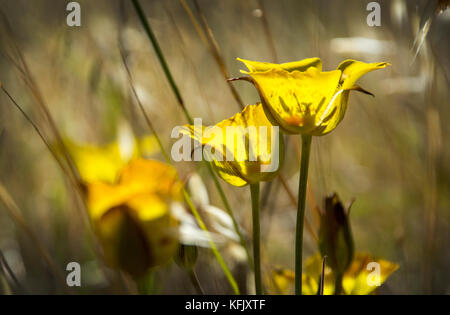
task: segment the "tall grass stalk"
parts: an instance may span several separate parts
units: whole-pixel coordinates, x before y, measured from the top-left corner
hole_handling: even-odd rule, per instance
[[[34,245],[36,249],[38,254],[43,260],[46,264],[53,275],[65,292],[71,292],[68,288],[66,283],[65,278],[60,269],[54,262],[51,257],[48,251],[28,225],[23,217],[20,212],[19,208],[13,199],[4,187],[2,183],[0,183],[0,200],[4,205],[7,212],[10,217],[25,234],[27,235]]]
[[[185,0],[180,0],[182,5],[189,17],[200,38],[211,54],[216,62],[222,74],[226,79],[230,76],[226,67],[222,53],[220,48],[217,42],[214,37],[213,33],[207,22],[206,18],[201,9],[201,8],[196,0],[193,1],[195,6],[196,10],[200,17],[200,24],[197,20],[192,11],[188,5]],[[245,107],[243,102],[234,86],[228,81],[227,84],[233,97],[236,101],[241,110]]]
[[[0,294],[5,295],[11,295],[12,293],[12,291],[7,280],[6,275],[2,267],[2,265],[0,262]]]
[[[205,293],[200,283],[196,273],[194,269],[191,269],[187,271],[189,277],[194,287],[198,294],[202,295],[206,294]]]
[[[2,251],[0,249],[0,269],[2,269],[2,265],[4,268],[4,275],[8,274],[9,276],[12,280],[17,288],[22,291],[22,292],[27,293],[27,292],[23,286],[22,286],[12,270],[7,261]],[[2,270],[0,270],[1,273]]]
[[[55,138],[61,151],[63,159],[67,165],[70,174],[76,183],[80,183],[80,177],[77,170],[72,161],[61,135],[39,88],[30,70],[23,54],[14,38],[13,32],[11,27],[5,14],[0,11],[0,16],[7,34],[10,40],[10,44],[14,54],[16,55],[17,60],[15,60],[13,56],[8,56],[19,72],[24,82],[30,90],[32,95],[37,103],[47,122],[50,130]],[[80,185],[76,189],[80,190]]]
[[[302,135],[302,149],[300,165],[299,187],[298,194],[298,198],[297,221],[296,226],[295,249],[295,294],[300,295],[302,291],[302,261],[303,239],[303,231],[305,215],[306,190],[307,186],[309,162],[311,145],[312,135]]]
[[[278,63],[278,58],[275,46],[272,35],[270,29],[266,14],[266,12],[264,4],[262,0],[258,0],[257,2],[260,9],[262,13],[261,18],[264,32],[267,44],[271,52],[273,62]]]

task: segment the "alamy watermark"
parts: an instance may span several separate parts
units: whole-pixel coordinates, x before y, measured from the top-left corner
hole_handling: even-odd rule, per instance
[[[75,286],[80,287],[81,285],[81,267],[79,263],[75,262],[69,262],[66,267],[66,271],[71,271],[67,274],[66,281],[67,286],[71,287]]]
[[[379,3],[377,2],[370,2],[369,4],[368,2],[366,9],[367,11],[371,11],[368,15],[366,21],[367,21],[367,25],[371,27],[376,26],[381,26],[381,8]]]

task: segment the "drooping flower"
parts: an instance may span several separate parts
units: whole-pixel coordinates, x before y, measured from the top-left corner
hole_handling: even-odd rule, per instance
[[[322,64],[319,58],[311,58],[300,61],[281,64],[275,64],[238,59],[246,65],[249,71],[240,71],[250,75],[252,81],[260,94],[261,100],[268,117],[272,123],[281,127],[284,132],[294,134],[307,134],[315,136],[325,135],[335,129],[342,120],[346,110],[350,91],[355,90],[371,94],[355,84],[357,80],[366,73],[389,66],[387,62],[371,63],[366,63],[354,60],[346,60],[341,63],[336,70],[324,72],[322,70]]]
[[[284,146],[282,136],[274,126],[268,120],[260,103],[246,106],[242,112],[222,121],[214,126],[207,127],[203,126],[189,125],[182,131],[198,142],[202,145],[205,158],[212,161],[214,167],[222,179],[231,184],[238,187],[256,183],[263,181],[270,181],[277,175],[280,168],[283,157]]]
[[[165,263],[175,254],[178,244],[178,221],[172,214],[170,210],[171,203],[182,201],[181,186],[174,168],[164,163],[153,160],[146,160],[138,158],[131,161],[122,169],[118,181],[113,184],[97,181],[86,184],[88,212],[96,233],[103,248],[106,259],[114,267],[122,269],[134,276],[143,275],[148,269]]]

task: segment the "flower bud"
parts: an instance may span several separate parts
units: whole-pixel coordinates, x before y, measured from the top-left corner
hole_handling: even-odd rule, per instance
[[[341,277],[350,265],[353,259],[354,251],[354,246],[352,234],[348,217],[348,212],[344,207],[336,194],[331,195],[333,196],[325,198],[325,210],[320,219],[319,242],[319,246],[322,256],[327,256],[327,263],[332,269],[336,277]]]

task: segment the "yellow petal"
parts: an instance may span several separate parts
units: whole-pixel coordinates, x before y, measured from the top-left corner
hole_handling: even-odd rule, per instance
[[[280,69],[285,70],[290,72],[295,70],[302,71],[306,71],[310,67],[314,67],[321,71],[322,69],[322,64],[320,58],[310,58],[299,61],[284,63],[280,64],[276,64],[265,62],[252,61],[239,58],[236,59],[245,64],[249,71],[248,72],[241,70],[242,73],[262,72],[274,69]]]
[[[146,136],[137,139],[131,138],[131,144],[129,139],[125,139],[127,142],[122,141],[118,141],[102,146],[96,146],[88,144],[79,144],[69,140],[65,140],[65,145],[69,152],[78,170],[83,181],[88,182],[102,181],[104,182],[113,183],[117,181],[120,172],[123,167],[129,160],[142,155],[149,156],[153,154],[159,150],[156,140],[154,136]],[[123,152],[129,150],[131,152]]]
[[[152,160],[136,159],[128,164],[122,171],[118,184],[110,184],[97,181],[87,184],[87,205],[90,216],[94,221],[101,217],[104,213],[110,209],[124,204],[133,198],[143,195],[155,195],[164,200],[181,200],[181,184],[177,179],[176,170],[171,166],[161,162]],[[152,216],[158,216],[155,211]]]
[[[398,269],[398,265],[385,260],[375,258],[367,254],[361,253],[356,253],[355,257],[349,267],[344,274],[342,285],[343,285],[344,294],[363,295],[371,294],[378,287],[374,286],[369,286],[367,279],[372,270],[367,270],[368,264],[371,262],[375,262],[380,264],[380,285],[382,285],[393,272]],[[319,279],[321,273],[322,261],[320,254],[316,254],[306,259],[305,264],[304,273],[313,278],[314,279]],[[334,294],[334,276],[330,267],[326,266],[325,270],[324,293],[326,295]],[[315,285],[311,288],[316,290],[311,292],[317,292],[317,287]]]
[[[286,132],[293,133],[311,133],[317,126],[318,121],[324,122],[334,119],[335,108],[339,104],[335,102],[331,102],[335,94],[341,75],[341,71],[337,70],[326,72],[322,72],[311,66],[307,71],[303,72],[296,71],[288,72],[284,70],[272,70],[265,72],[252,73],[250,74],[255,81],[261,96],[264,101],[263,103],[270,115]]]
[[[295,274],[292,270],[278,267],[273,270],[271,274],[272,278],[266,279],[266,287],[269,291],[269,293],[286,295],[287,294],[293,294],[294,290],[295,278]],[[302,295],[316,295],[318,292],[319,281],[319,277],[315,278],[308,274],[302,273]],[[325,284],[326,292],[330,292],[332,289],[326,282]]]
[[[344,275],[343,282],[343,287],[346,294],[361,295],[365,295],[370,294],[377,289],[377,286],[373,286],[369,285],[368,278],[372,271],[367,269],[370,262],[378,263],[380,267],[380,286],[384,283],[391,274],[399,268],[399,265],[382,259],[378,259],[373,257],[368,254],[361,253],[357,253],[351,265]]]
[[[358,79],[368,72],[373,71],[378,69],[382,69],[390,65],[389,63],[385,62],[371,63],[367,63],[354,60],[345,60],[339,65],[337,69],[342,71],[341,83],[344,90],[351,89],[355,84]]]
[[[119,182],[120,186],[132,187],[137,191],[141,192],[158,194],[160,196],[166,196],[175,199],[181,199],[181,184],[178,179],[176,170],[171,165],[154,160],[139,159],[132,160],[122,171]]]
[[[368,72],[388,66],[389,64],[384,62],[376,63],[366,63],[353,60],[346,60],[339,65],[338,69],[330,72],[321,72],[322,66],[320,58],[312,58],[297,62],[281,64],[275,64],[245,60],[237,58],[247,66],[250,72],[240,71],[250,75],[259,93],[269,119],[273,124],[278,125],[287,133],[304,134],[319,136],[329,133],[342,121],[346,110],[350,90],[359,89],[354,85],[360,77]]]
[[[82,179],[86,182],[102,181],[111,183],[115,182],[121,169],[125,163],[122,158],[120,152],[118,144],[112,144],[105,146],[98,146],[79,144],[69,141],[65,141],[65,144],[79,172]]]
[[[304,294],[312,295],[317,294],[319,286],[319,280],[321,276],[322,270],[322,259],[321,254],[317,253],[316,254],[307,258],[304,265],[304,274],[308,276],[311,280],[306,288],[301,288]],[[325,295],[330,295],[334,294],[334,277],[332,273],[332,269],[327,265],[325,267],[325,275],[323,293]]]

